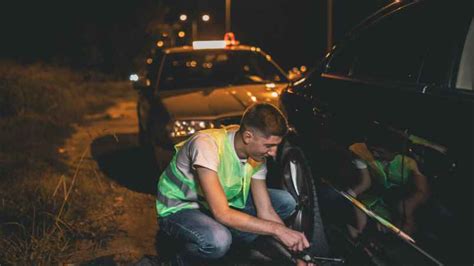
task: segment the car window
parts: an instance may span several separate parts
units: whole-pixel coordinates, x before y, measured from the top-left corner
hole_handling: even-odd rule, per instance
[[[422,64],[430,43],[434,30],[430,25],[431,19],[427,11],[426,13],[421,5],[415,8],[401,11],[386,17],[364,31],[360,33],[359,37],[354,43],[357,52],[353,68],[353,75],[356,77],[365,77],[377,79],[382,79],[413,83],[417,82]]]
[[[151,58],[151,63],[148,63],[147,61],[146,72],[146,78],[152,83],[150,84],[153,88],[156,84],[157,78],[160,62],[161,64],[162,58],[162,54],[160,50],[157,54],[157,52],[153,52],[157,55],[153,55],[149,58]]]
[[[474,54],[473,56],[474,36],[474,23],[472,19],[471,20],[470,27],[465,41],[460,63],[457,77],[456,88],[460,89],[473,90],[473,82],[472,78],[473,70],[473,64],[474,64],[473,60]]]
[[[286,82],[286,78],[283,74],[282,76],[280,70],[276,71],[277,70],[270,56],[261,54],[261,55],[253,57],[255,61],[254,64],[247,64],[247,68],[245,68],[250,70],[250,69],[254,68],[253,72],[257,73],[262,73],[266,80],[276,82]]]
[[[351,41],[348,44],[342,47],[337,47],[329,62],[326,66],[326,72],[332,74],[347,76],[351,76],[352,74],[351,68],[353,63],[354,58],[355,54]]]
[[[454,55],[454,50],[455,38],[450,36],[447,34],[440,34],[441,37],[433,42],[423,63],[423,68],[421,74],[419,78],[419,82],[425,84],[430,84],[447,85],[449,77],[451,71],[451,67]]]
[[[191,52],[175,53],[167,54],[163,62],[162,71],[159,80],[159,90],[177,90],[193,88],[237,85],[266,83],[269,82],[285,82],[286,78],[281,70],[269,59],[259,52],[247,51],[223,50],[201,50]]]

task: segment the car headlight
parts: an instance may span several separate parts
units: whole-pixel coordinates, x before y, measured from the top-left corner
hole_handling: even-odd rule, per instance
[[[213,128],[215,127],[214,123],[210,121],[198,120],[177,120],[170,124],[168,128],[170,136],[173,138],[178,137],[184,137],[189,136],[200,130],[206,129]]]

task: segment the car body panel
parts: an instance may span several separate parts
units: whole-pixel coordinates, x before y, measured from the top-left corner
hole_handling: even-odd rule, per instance
[[[256,102],[269,102],[273,104],[278,104],[278,97],[280,92],[287,84],[277,84],[271,83],[274,85],[268,86],[264,84],[252,85],[244,85],[228,87],[223,87],[175,92],[172,91],[159,93],[160,99],[163,103],[165,107],[172,115],[176,119],[202,119],[209,120],[216,119],[228,116],[235,116],[242,115],[244,109]]]
[[[463,263],[472,264],[472,194],[474,135],[474,94],[472,89],[459,88],[455,86],[468,30],[472,22],[472,14],[462,9],[461,4],[447,5],[441,1],[397,1],[359,25],[321,61],[318,67],[302,80],[292,84],[284,90],[280,98],[282,105],[298,135],[300,146],[304,148],[319,176],[339,188],[344,188],[343,180],[356,173],[343,168],[353,168],[347,149],[350,144],[364,141],[369,128],[375,124],[406,138],[399,148],[417,160],[420,170],[427,176],[432,196],[418,221],[422,225],[416,238],[418,246],[406,245],[418,255],[404,257],[396,253],[392,254],[392,263],[414,263],[416,256],[422,257],[433,263]],[[370,39],[376,31],[369,32],[376,24],[392,20],[399,14],[411,14],[418,11],[423,17],[414,17],[420,24],[400,24],[402,35],[412,27],[434,27],[428,31],[415,31],[411,37],[417,37],[418,32],[423,32],[426,43],[419,47],[423,53],[419,68],[414,72],[417,76],[407,80],[399,81],[375,75],[371,77],[357,74],[357,65],[365,47],[357,44],[357,40]],[[387,49],[376,47],[383,44],[385,40],[373,39],[375,43],[373,53],[387,54],[394,53],[403,57],[405,51],[410,55],[417,55],[412,51]],[[330,64],[345,52],[350,55],[347,68],[338,74]],[[390,67],[409,70],[409,62],[401,62]],[[379,239],[387,250],[405,246],[404,241],[393,247]],[[417,42],[407,39],[408,47],[417,47]],[[418,252],[418,248],[428,250],[428,255]],[[374,65],[376,71],[386,66]],[[375,62],[380,58],[369,58]],[[455,242],[456,248],[451,248]],[[332,205],[325,205],[326,209]]]

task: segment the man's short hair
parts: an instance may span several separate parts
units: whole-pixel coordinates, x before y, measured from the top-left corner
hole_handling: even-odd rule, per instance
[[[287,120],[283,113],[279,109],[273,105],[268,103],[257,103],[247,108],[247,109],[244,113],[240,125],[240,131],[251,130],[253,129],[258,131],[266,137],[274,136],[278,136],[282,137],[286,135],[288,131],[288,125]]]

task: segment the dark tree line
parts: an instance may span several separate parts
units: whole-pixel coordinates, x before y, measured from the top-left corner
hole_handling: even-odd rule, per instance
[[[0,11],[0,32],[2,36],[0,43],[0,57],[26,63],[38,61],[80,69],[103,72],[123,78],[143,67],[145,60],[159,37],[160,32],[176,22],[179,13],[186,12],[212,10],[216,26],[224,25],[224,1],[174,0],[125,0],[121,1],[103,0],[99,1],[93,0],[70,1],[50,0],[41,1],[27,0],[3,2]],[[243,43],[258,46],[271,54],[285,69],[304,64],[311,67],[324,55],[326,48],[326,1],[250,0],[233,0],[232,5],[232,30]],[[374,0],[362,3],[347,0],[334,2],[334,41],[339,40],[353,25],[385,3],[387,0]],[[205,29],[200,29],[203,34]]]
[[[0,47],[0,57],[25,63],[38,62],[43,62],[63,65],[77,69],[83,69],[102,72],[122,77],[134,70],[144,57],[152,39],[149,31],[150,23],[158,23],[166,10],[160,2],[155,0],[128,1],[103,1],[84,0],[80,1],[12,1],[7,4],[3,4],[0,13],[0,24],[2,35]]]

